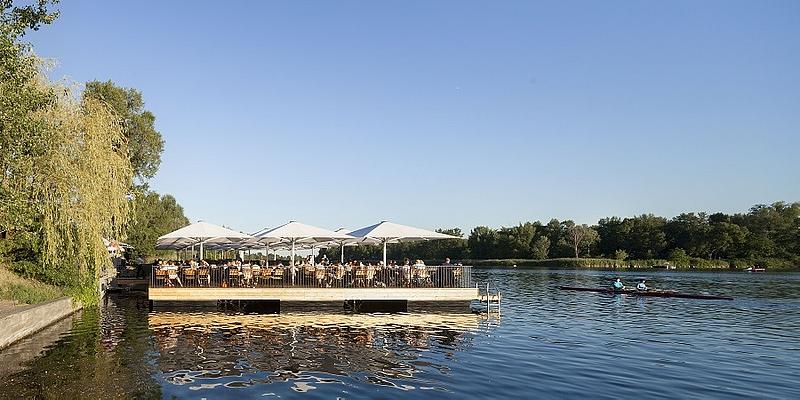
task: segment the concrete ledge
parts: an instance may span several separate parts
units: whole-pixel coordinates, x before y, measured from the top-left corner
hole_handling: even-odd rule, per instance
[[[73,305],[73,300],[69,297],[64,297],[47,302],[34,305],[29,305],[14,309],[0,315],[0,350],[21,339],[39,331],[73,313],[82,307],[79,305]]]

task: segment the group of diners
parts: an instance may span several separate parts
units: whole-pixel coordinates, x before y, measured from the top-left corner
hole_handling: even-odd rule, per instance
[[[157,261],[154,265],[152,284],[157,287],[284,287],[288,286],[323,287],[461,287],[463,272],[460,264],[451,264],[448,257],[441,266],[428,267],[422,260],[416,260],[412,263],[407,257],[400,264],[393,260],[384,266],[382,262],[364,262],[356,260],[344,263],[337,262],[333,263],[323,257],[320,262],[314,264],[313,259],[301,259],[293,265],[286,266],[281,261],[276,265],[269,265],[263,260],[246,261],[238,260],[228,260],[215,264],[206,260],[196,259],[180,261]]]

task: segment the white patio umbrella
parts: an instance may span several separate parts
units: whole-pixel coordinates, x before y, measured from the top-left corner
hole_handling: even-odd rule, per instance
[[[178,241],[182,239],[188,239],[199,243],[200,249],[200,258],[203,259],[203,247],[205,242],[210,239],[215,239],[239,240],[253,238],[250,235],[212,224],[200,220],[199,222],[192,224],[162,236],[158,238],[158,241],[163,241],[167,242],[171,240]]]
[[[366,227],[350,232],[349,235],[357,238],[361,243],[368,243],[374,240],[383,245],[383,266],[387,265],[387,243],[393,243],[432,240],[449,239],[462,239],[462,238],[433,231],[407,226],[386,221],[381,221],[380,223]]]
[[[331,245],[336,245],[340,247],[340,263],[344,264],[344,250],[346,246],[356,246],[360,244],[379,244],[381,241],[369,238],[356,238],[351,236],[351,238],[347,239],[337,239],[330,242]],[[349,234],[351,230],[344,228],[339,228],[334,231],[338,233]]]
[[[340,233],[290,220],[290,222],[262,233],[256,237],[259,241],[266,244],[285,241],[291,244],[291,265],[294,265],[295,253],[297,244],[311,244],[313,246],[318,243],[323,243],[338,239],[354,239],[345,233]]]
[[[263,237],[263,235],[270,231],[272,228],[266,227],[252,234],[255,241],[259,243],[264,245],[265,249],[266,266],[269,266],[269,258],[270,246],[279,243],[283,242],[284,239],[267,237]]]

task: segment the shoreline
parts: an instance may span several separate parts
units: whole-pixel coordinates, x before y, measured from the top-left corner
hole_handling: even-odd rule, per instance
[[[0,315],[0,349],[4,349],[26,338],[39,332],[84,308],[80,302],[76,302],[70,297],[65,296],[60,298],[37,304],[22,306],[8,310]]]
[[[740,272],[744,273],[747,266],[732,266],[726,262],[719,264],[705,264],[710,262],[706,260],[702,261],[704,265],[675,265],[665,260],[633,260],[627,261],[608,259],[590,259],[559,258],[542,260],[524,259],[513,259],[459,260],[463,265],[470,265],[478,269],[568,269],[591,270],[637,270],[660,271],[692,271],[715,272]],[[757,273],[772,272],[795,272],[800,271],[800,265],[791,267],[767,267],[766,271],[760,271]]]

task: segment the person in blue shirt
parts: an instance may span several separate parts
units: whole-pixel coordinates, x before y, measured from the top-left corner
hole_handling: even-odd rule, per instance
[[[648,290],[648,288],[645,283],[645,282],[644,278],[639,284],[638,282],[636,289],[640,291],[644,291]]]
[[[614,280],[613,286],[614,290],[621,290],[625,288],[623,283],[622,283],[620,278],[617,278],[615,282]]]

